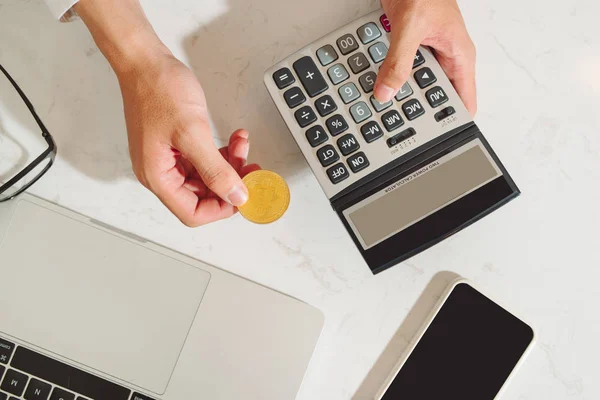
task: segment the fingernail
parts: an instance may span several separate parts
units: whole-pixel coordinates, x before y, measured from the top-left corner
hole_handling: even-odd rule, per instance
[[[240,133],[239,131],[239,136],[244,138],[247,139],[249,135],[247,131],[241,131]]]
[[[238,207],[243,205],[247,202],[248,198],[248,193],[246,188],[242,185],[236,185],[228,194],[226,200],[234,206]]]
[[[374,91],[374,95],[375,99],[381,103],[386,103],[390,101],[391,101],[395,94],[395,90],[392,88],[384,84],[378,84]]]

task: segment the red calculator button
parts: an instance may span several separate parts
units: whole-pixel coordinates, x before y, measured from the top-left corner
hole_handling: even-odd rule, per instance
[[[385,13],[380,18],[380,22],[387,33],[391,31],[391,25]]]

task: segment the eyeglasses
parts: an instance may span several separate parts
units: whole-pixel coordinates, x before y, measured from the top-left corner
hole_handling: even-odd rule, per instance
[[[48,147],[36,158],[5,183],[0,182],[0,202],[11,200],[29,188],[41,178],[50,168],[53,164],[56,155],[57,149],[56,145],[52,137],[35,111],[31,103],[17,84],[0,63],[0,69],[18,93],[41,130],[41,134]]]

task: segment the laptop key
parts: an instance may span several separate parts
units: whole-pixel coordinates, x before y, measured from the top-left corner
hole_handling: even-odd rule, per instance
[[[154,399],[136,392],[135,391],[131,399],[132,400],[154,400]]]
[[[0,339],[0,364],[7,364],[11,356],[15,346],[14,344],[1,338]]]
[[[75,400],[75,394],[72,393],[60,388],[56,387],[55,387],[51,395],[50,400]],[[80,399],[84,399],[82,398],[80,397]]]
[[[7,400],[8,396],[4,393],[0,392],[0,400]]]
[[[24,396],[25,400],[47,400],[51,390],[51,385],[40,381],[32,377],[28,386]]]
[[[21,373],[11,369],[9,369],[6,373],[2,382],[0,389],[8,393],[18,396],[22,395],[26,386],[28,380],[27,376]]]

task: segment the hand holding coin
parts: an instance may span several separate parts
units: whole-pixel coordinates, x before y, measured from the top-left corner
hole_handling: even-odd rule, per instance
[[[277,174],[273,172],[265,170],[259,170],[250,173],[243,178],[244,183],[248,189],[249,195],[248,201],[242,206],[238,207],[241,215],[249,221],[259,224],[266,224],[271,223],[279,219],[286,211],[289,205],[290,199],[290,192],[288,186],[283,178]]]

